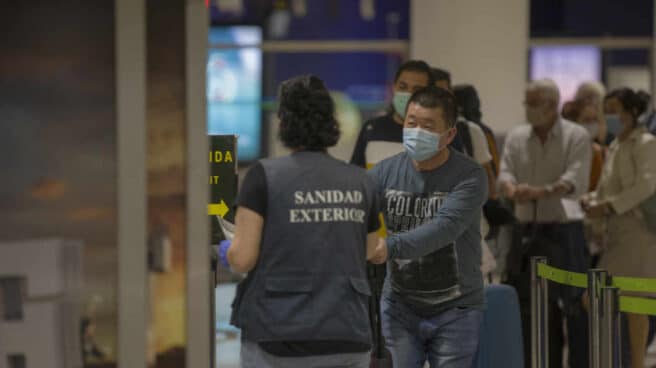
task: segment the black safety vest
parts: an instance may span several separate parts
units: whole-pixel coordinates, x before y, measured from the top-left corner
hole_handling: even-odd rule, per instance
[[[368,298],[371,294],[366,277],[366,240],[371,216],[376,216],[375,191],[374,184],[361,169],[341,162],[324,153],[312,152],[299,152],[286,157],[261,161],[267,182],[267,206],[260,252],[256,266],[239,286],[233,309],[233,323],[242,329],[242,338],[253,342],[275,341],[344,340],[370,344],[371,340],[368,318]]]

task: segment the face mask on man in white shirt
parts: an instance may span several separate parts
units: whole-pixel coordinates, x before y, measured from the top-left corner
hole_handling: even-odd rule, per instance
[[[529,124],[535,128],[542,127],[547,125],[554,120],[554,119],[550,111],[543,106],[537,107],[526,106],[526,118]]]

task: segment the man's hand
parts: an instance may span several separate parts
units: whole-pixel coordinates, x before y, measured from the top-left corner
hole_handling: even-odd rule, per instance
[[[608,204],[604,202],[590,201],[592,202],[582,203],[583,210],[584,210],[589,218],[600,218],[605,216],[610,213],[610,208]]]
[[[526,184],[519,184],[515,192],[514,200],[520,203],[528,202],[540,199],[546,196],[546,189],[544,188],[531,186]]]
[[[524,203],[532,201],[546,197],[546,189],[541,187],[536,187],[523,183],[522,184],[504,183],[502,186],[502,191],[504,194],[504,196],[510,200],[520,203]]]
[[[504,197],[510,200],[514,201],[515,199],[516,192],[517,186],[513,183],[505,181],[507,182],[501,182],[501,192]]]
[[[516,188],[514,197],[513,199],[517,202],[522,203],[526,202],[530,200],[531,192],[530,188],[531,187],[526,184],[519,184]]]
[[[374,254],[369,260],[371,263],[376,264],[382,264],[386,262],[388,257],[387,246],[385,240],[386,239],[380,238],[377,246],[376,247]]]
[[[579,203],[583,209],[587,208],[592,202],[593,200],[592,196],[588,193],[589,194],[585,194],[580,198]]]

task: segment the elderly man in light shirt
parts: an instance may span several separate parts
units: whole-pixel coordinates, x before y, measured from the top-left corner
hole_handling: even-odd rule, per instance
[[[590,171],[591,153],[590,139],[585,129],[560,117],[558,113],[560,96],[557,86],[551,80],[539,80],[530,83],[527,88],[524,102],[528,124],[517,127],[508,134],[504,147],[498,182],[501,194],[515,203],[515,214],[520,223],[513,232],[513,239],[508,261],[508,281],[517,287],[521,303],[527,366],[530,366],[530,299],[528,284],[530,269],[527,264],[530,255],[548,255],[550,264],[572,271],[585,272],[589,266],[581,210],[576,200],[587,191]],[[569,339],[569,366],[574,367],[588,367],[587,338],[587,320],[580,302],[580,292],[572,288],[560,287],[552,291],[553,299],[550,304],[550,367],[559,367],[562,360],[563,335],[562,318],[566,318]]]

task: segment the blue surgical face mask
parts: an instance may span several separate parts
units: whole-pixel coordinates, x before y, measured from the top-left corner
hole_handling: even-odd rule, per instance
[[[393,98],[393,106],[396,113],[402,117],[400,118],[405,118],[406,110],[408,102],[412,94],[408,92],[395,92]]]
[[[619,115],[615,114],[607,114],[609,115],[605,115],[608,131],[611,135],[617,136],[622,129],[622,124],[619,118]]]
[[[406,151],[413,160],[418,161],[424,161],[429,159],[438,154],[441,135],[437,133],[430,132],[420,128],[403,128],[403,144]]]

